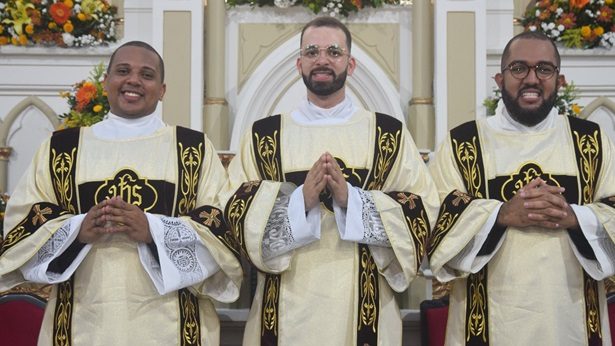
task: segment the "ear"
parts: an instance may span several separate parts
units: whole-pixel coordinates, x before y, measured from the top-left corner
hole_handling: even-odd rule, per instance
[[[347,75],[350,76],[351,76],[356,67],[356,61],[353,56],[350,56],[349,59],[347,69]]]
[[[567,81],[566,80],[565,75],[561,74],[559,74],[557,78],[556,85],[556,90],[559,90],[559,88],[564,87],[567,85]]]
[[[502,90],[503,80],[504,77],[502,73],[497,73],[494,78],[495,81],[499,89]]]
[[[296,61],[296,68],[297,70],[300,75],[302,74],[301,63],[301,59],[299,56]]]
[[[161,92],[159,97],[159,101],[162,101],[163,99],[163,97],[166,92],[166,84],[163,83],[162,85]]]

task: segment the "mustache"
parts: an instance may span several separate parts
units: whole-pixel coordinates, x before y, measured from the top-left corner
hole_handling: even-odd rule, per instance
[[[321,68],[316,68],[309,72],[311,76],[317,73],[329,73],[333,75],[333,76],[337,75],[335,73],[332,69],[324,67],[319,67]]]

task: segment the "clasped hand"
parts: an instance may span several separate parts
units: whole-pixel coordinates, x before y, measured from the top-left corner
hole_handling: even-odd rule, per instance
[[[78,240],[83,243],[92,243],[96,241],[105,234],[114,233],[124,233],[132,240],[136,242],[150,243],[152,239],[149,229],[149,225],[145,213],[135,205],[125,202],[120,197],[116,196],[109,199],[104,200],[91,208],[86,215],[81,225]]]
[[[303,190],[305,206],[306,210],[309,210],[316,206],[320,203],[319,195],[326,190],[328,190],[337,204],[343,208],[347,208],[348,196],[348,189],[345,178],[337,162],[330,153],[325,152],[314,164],[309,171],[304,182]]]
[[[561,228],[570,229],[575,229],[579,227],[578,221],[574,212],[562,194],[566,189],[562,187],[548,185],[542,178],[535,178],[530,183],[519,190],[513,198],[503,204],[501,208],[496,221],[499,225],[516,227],[521,228],[532,226],[542,227],[550,229],[557,229]]]

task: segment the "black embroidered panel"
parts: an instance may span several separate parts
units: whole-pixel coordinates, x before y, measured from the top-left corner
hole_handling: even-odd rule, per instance
[[[79,188],[80,204],[83,210],[88,210],[93,206],[107,199],[115,196],[119,196],[126,202],[137,206],[145,212],[164,215],[171,215],[174,209],[173,204],[175,196],[175,185],[169,182],[158,180],[150,180],[146,178],[142,178],[134,171],[130,169],[121,169],[114,176],[102,181],[91,181],[80,184]]]
[[[546,181],[548,185],[564,187],[566,189],[563,195],[568,203],[578,203],[579,201],[577,180],[576,177],[563,175],[553,175],[543,171],[541,167],[536,163],[525,163],[517,172],[508,176],[498,176],[488,181],[489,189],[489,198],[505,202],[513,198],[517,191],[534,179],[539,177]]]
[[[12,229],[7,234],[0,249],[0,256],[2,254],[14,246],[34,233],[47,222],[67,213],[63,208],[55,204],[45,202],[41,202],[33,205],[27,216]]]
[[[411,232],[412,238],[417,253],[416,255],[415,268],[418,272],[422,260],[427,251],[427,247],[430,235],[430,226],[421,197],[407,192],[396,191],[387,193],[389,196],[402,206],[402,210],[404,214],[406,223]]]
[[[51,137],[49,159],[50,157],[49,167],[51,182],[58,203],[66,213],[77,214],[81,212],[78,202],[78,192],[76,184],[76,175],[80,128],[71,128],[55,132]],[[72,318],[74,279],[74,274],[70,279],[58,285],[56,306],[54,313],[53,339],[55,345],[63,345],[68,346],[72,344]]]
[[[477,198],[457,190],[453,190],[449,195],[447,195],[442,203],[437,219],[436,224],[432,232],[427,250],[428,258],[430,258],[444,238],[456,223],[459,217],[466,209],[472,200]]]
[[[57,287],[57,297],[54,313],[53,346],[68,346],[72,345],[72,334],[71,330],[72,326],[72,318],[74,294],[73,288],[74,286],[74,275],[66,281],[58,284]]]
[[[199,180],[201,180],[202,168],[204,162],[205,152],[204,135],[200,132],[179,126],[176,127],[177,147],[177,161],[178,173],[176,207],[172,216],[184,216],[197,207],[196,203]]]
[[[200,316],[199,305],[198,298],[186,288],[178,290],[179,307],[180,311],[180,346],[197,346],[201,345],[201,339]]]
[[[234,253],[238,260],[240,260],[240,254],[241,248],[237,242],[230,229],[224,219],[223,211],[217,208],[210,206],[203,206],[193,210],[189,214],[192,220],[207,227],[210,231],[213,234],[230,250]]]
[[[459,126],[450,131],[451,139],[452,151],[460,173],[462,177],[468,194],[478,198],[487,198],[487,190],[482,152],[477,126],[475,121],[470,121]]]
[[[484,266],[478,273],[469,275],[467,282],[467,296],[473,299],[467,299],[466,312],[466,328],[465,333],[466,341],[466,345],[477,346],[482,346],[489,345],[489,313],[487,277],[488,273],[488,266]]]
[[[50,142],[50,151],[49,155],[50,159],[49,165],[51,181],[58,204],[64,209],[72,214],[76,214],[79,210],[77,202],[77,193],[75,184],[76,168],[76,164],[80,134],[80,128],[72,128],[54,132]]]
[[[600,202],[605,204],[612,208],[615,208],[615,196],[610,196],[612,197],[607,197],[600,200]]]
[[[262,179],[276,181],[283,181],[280,144],[281,132],[281,116],[278,114],[258,120],[253,124],[252,131],[252,141],[254,153],[259,173]]]

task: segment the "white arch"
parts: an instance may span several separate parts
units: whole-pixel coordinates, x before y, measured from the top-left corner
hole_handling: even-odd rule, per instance
[[[271,114],[279,112],[280,109],[290,111],[290,105],[296,105],[305,95],[305,88],[296,68],[298,33],[282,44],[263,60],[250,76],[237,96],[237,107],[231,133],[230,150],[235,152],[238,148],[241,136],[254,121]],[[399,91],[384,71],[357,43],[353,46],[352,53],[357,61],[357,68],[347,82],[347,92],[358,104],[365,108],[389,114],[405,122]]]

